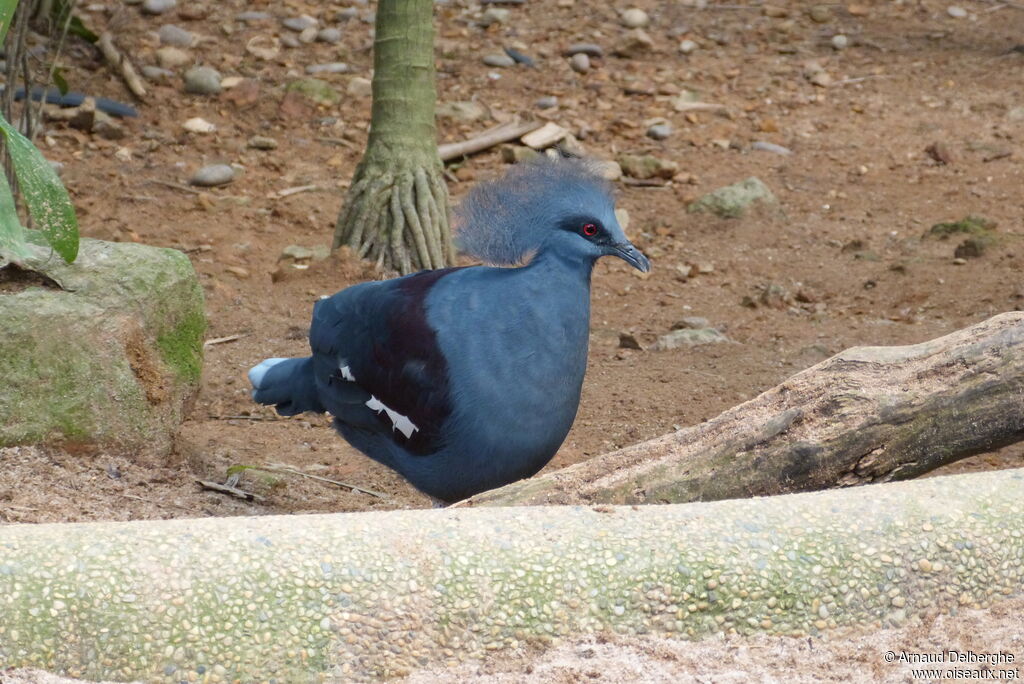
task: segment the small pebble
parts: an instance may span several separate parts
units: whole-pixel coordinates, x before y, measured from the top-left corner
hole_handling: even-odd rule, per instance
[[[195,133],[211,133],[216,131],[217,129],[216,125],[200,117],[194,117],[184,122],[183,127],[187,131]]]
[[[510,15],[510,9],[491,7],[484,11],[479,22],[482,27],[487,27],[496,24],[506,23]]]
[[[557,97],[553,96],[545,96],[536,100],[535,105],[538,109],[548,109],[556,107],[558,103]]]
[[[299,43],[308,44],[313,42],[316,40],[318,33],[318,28],[314,26],[303,30],[298,37]]]
[[[204,66],[190,68],[186,73],[184,77],[186,93],[206,95],[216,94],[221,92],[221,74],[216,70],[211,67]]]
[[[317,41],[330,44],[336,44],[340,42],[342,37],[341,31],[339,29],[332,27],[328,27],[318,31],[316,38]]]
[[[235,17],[236,21],[249,23],[254,22],[267,21],[273,18],[270,13],[261,11],[246,11],[236,15]]]
[[[336,73],[346,73],[350,71],[350,67],[347,63],[337,62],[331,63],[307,65],[305,68],[306,73],[311,74]]]
[[[813,22],[823,24],[829,22],[832,18],[832,11],[830,7],[826,5],[815,5],[809,9],[808,13]]]
[[[585,53],[576,53],[570,59],[570,66],[572,70],[578,73],[583,74],[589,72],[591,65],[589,56]]]
[[[490,55],[486,55],[483,59],[484,64],[491,67],[498,67],[502,68],[515,66],[515,62],[512,58],[505,54],[492,54]]]
[[[177,6],[177,0],[145,0],[142,4],[142,11],[147,14],[158,15],[165,13]]]
[[[755,141],[751,146],[752,150],[766,151],[785,156],[792,154],[792,152],[789,148],[773,143],[765,141]]]
[[[658,123],[649,127],[646,132],[647,137],[657,140],[666,140],[672,133],[672,128],[670,124],[666,123]]]
[[[349,82],[345,92],[350,95],[360,97],[369,97],[372,93],[372,80],[361,77],[353,77]]]
[[[599,58],[604,57],[604,50],[599,45],[592,43],[574,43],[565,50],[565,55],[570,57],[577,54],[584,54],[590,57]]]
[[[966,18],[968,15],[967,11],[963,8],[958,6],[951,6],[947,8],[947,12],[950,17],[959,19]]]
[[[141,72],[146,79],[155,82],[165,82],[169,80],[174,76],[174,72],[168,69],[152,65],[145,65],[141,67]]]
[[[650,23],[649,16],[642,9],[636,8],[630,8],[621,13],[621,18],[622,24],[629,28],[641,28],[645,27]]]
[[[681,41],[679,45],[679,51],[684,54],[690,54],[697,50],[699,46],[696,42],[690,39],[686,39]]]
[[[289,17],[282,20],[281,23],[284,27],[292,31],[299,33],[309,28],[316,28],[319,22],[313,17],[306,15],[302,15],[298,17]]]
[[[278,142],[274,138],[263,136],[254,136],[249,139],[247,143],[250,148],[261,150],[272,150],[278,148]]]
[[[179,47],[190,47],[194,41],[194,36],[191,32],[184,29],[173,24],[167,24],[160,27],[158,31],[158,36],[162,45],[167,45]]]
[[[842,50],[848,47],[849,41],[847,36],[843,34],[837,34],[832,37],[831,42],[834,49],[838,50]]]
[[[350,7],[341,10],[336,13],[334,17],[334,21],[343,23],[359,17],[359,9],[354,7]]]
[[[291,48],[298,48],[301,44],[298,37],[292,34],[285,34],[280,36],[280,43],[286,47]]]
[[[158,65],[165,69],[172,69],[183,66],[192,62],[192,56],[187,52],[179,48],[167,46],[159,48],[155,51],[155,55]]]
[[[233,181],[235,176],[235,171],[229,164],[214,164],[203,167],[196,172],[189,181],[190,184],[205,187],[213,187],[227,184]]]

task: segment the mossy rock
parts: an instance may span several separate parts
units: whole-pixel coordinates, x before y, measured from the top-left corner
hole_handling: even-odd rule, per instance
[[[42,252],[26,264],[53,282],[51,287],[41,286],[39,276],[23,277],[7,268],[7,285],[0,292],[0,374],[6,386],[0,396],[0,446],[45,443],[112,446],[159,455],[168,452],[186,407],[198,388],[202,359],[202,340],[206,325],[201,288],[189,259],[179,251],[127,243],[112,243],[85,239],[81,245],[78,259],[72,265]]]
[[[777,205],[777,199],[767,186],[759,178],[751,177],[737,183],[718,189],[699,198],[688,206],[688,211],[692,213],[712,213],[723,218],[738,218],[744,215],[752,204],[759,203],[770,205]]]

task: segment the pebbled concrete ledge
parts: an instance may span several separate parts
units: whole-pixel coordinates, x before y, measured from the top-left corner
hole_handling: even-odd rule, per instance
[[[758,499],[646,507],[535,507],[428,510],[328,515],[0,527],[0,666],[30,666],[79,677],[155,681],[353,681],[400,676],[420,667],[480,659],[494,652],[556,641],[560,637],[602,631],[695,638],[716,633],[810,634],[852,627],[898,625],[924,614],[979,606],[1024,591],[1024,470],[1012,470]]]

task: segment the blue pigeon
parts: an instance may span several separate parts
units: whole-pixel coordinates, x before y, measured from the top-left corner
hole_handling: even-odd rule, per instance
[[[591,273],[597,258],[614,254],[645,273],[651,268],[648,259],[629,242],[615,216],[611,187],[579,159],[546,159],[513,166],[502,179],[476,186],[456,212],[457,242],[463,251],[491,265],[427,270],[394,279],[356,284],[315,304],[310,335],[311,357],[266,360],[249,371],[254,400],[288,416],[307,411],[331,413],[336,431],[365,455],[399,472],[420,491],[447,503],[533,475],[551,460],[567,435],[577,413],[587,361]]]

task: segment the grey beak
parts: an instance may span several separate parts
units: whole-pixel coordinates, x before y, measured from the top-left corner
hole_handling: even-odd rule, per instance
[[[645,273],[650,271],[650,263],[647,257],[643,254],[633,245],[627,242],[613,245],[614,254],[633,266],[640,271]]]

